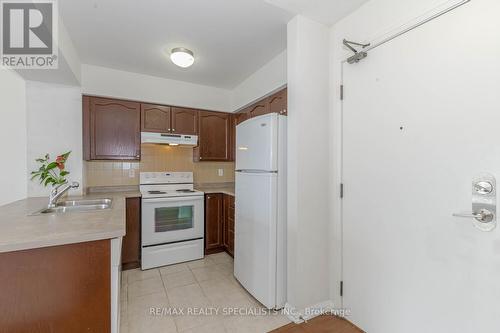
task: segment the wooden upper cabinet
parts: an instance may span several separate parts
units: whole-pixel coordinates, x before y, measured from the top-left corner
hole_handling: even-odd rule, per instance
[[[141,130],[145,132],[152,132],[165,133],[170,132],[171,128],[171,107],[158,105],[147,104],[141,103]]]
[[[260,100],[242,110],[235,113],[235,121],[237,125],[250,118],[256,117],[262,115],[270,113],[277,113],[281,115],[287,115],[287,87],[286,89],[281,90],[266,98]]]
[[[269,104],[266,99],[263,100],[258,102],[252,105],[248,110],[248,112],[251,118],[266,114],[270,112],[269,105]]]
[[[235,118],[235,125],[237,125],[250,118],[251,117],[248,111],[249,111],[248,107],[247,109],[238,112],[234,114]]]
[[[236,157],[236,127],[238,118],[238,114],[231,114],[230,117],[230,127],[231,125],[230,133],[230,137],[229,150],[230,148],[229,155],[229,160],[231,161],[235,161]]]
[[[185,108],[172,107],[171,112],[171,117],[172,133],[192,135],[198,134],[198,111],[193,109]]]
[[[86,160],[140,160],[140,126],[141,122],[140,103],[112,99],[83,96],[83,108],[84,156]]]
[[[272,95],[268,98],[269,108],[269,112],[273,113],[277,113],[283,115],[287,115],[287,90],[286,88]]]
[[[196,161],[230,161],[230,136],[231,132],[230,115],[226,113],[206,111],[199,111],[199,145],[195,148],[194,157]]]

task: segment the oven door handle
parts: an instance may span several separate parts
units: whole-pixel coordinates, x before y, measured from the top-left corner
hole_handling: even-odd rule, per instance
[[[203,196],[193,196],[189,197],[180,197],[160,198],[143,198],[142,200],[145,202],[149,203],[168,202],[188,201],[196,201],[203,200]]]

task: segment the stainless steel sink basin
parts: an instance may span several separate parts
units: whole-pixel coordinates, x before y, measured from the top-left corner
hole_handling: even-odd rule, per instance
[[[113,199],[104,198],[106,199],[90,199],[74,200],[62,201],[57,203],[56,206],[61,207],[83,206],[85,206],[106,205],[111,206],[112,200]]]
[[[59,214],[75,212],[75,213],[80,212],[98,211],[101,210],[110,209],[112,205],[112,199],[91,199],[87,200],[83,199],[84,200],[76,200],[62,201],[57,203],[56,207],[42,209],[34,213],[33,215],[48,214]]]

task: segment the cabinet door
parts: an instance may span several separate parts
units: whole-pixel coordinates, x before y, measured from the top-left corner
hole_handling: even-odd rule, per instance
[[[2,284],[0,296],[0,332],[5,333],[77,333],[107,333],[111,332],[111,311],[110,240],[98,240],[55,246],[0,253],[0,280]]]
[[[251,118],[269,113],[269,105],[267,97],[266,99],[260,101],[256,103],[251,106],[248,112],[249,112]]]
[[[230,195],[224,194],[224,245],[225,249],[230,255],[234,256],[234,219],[235,215],[234,204],[234,197]]]
[[[222,248],[223,244],[223,201],[222,194],[218,193],[214,194],[207,194],[205,197],[205,251],[216,250]]]
[[[198,111],[193,109],[172,107],[171,112],[171,122],[172,126],[171,129],[172,133],[192,135],[198,134]]]
[[[140,103],[112,99],[96,98],[91,97],[90,104],[90,159],[95,160],[136,160],[140,159]]]
[[[229,247],[229,252],[233,257],[234,255],[234,250],[235,230],[234,228],[235,224],[235,200],[234,196],[230,196],[229,200],[230,204],[229,210],[228,227],[228,235],[229,239],[228,243]]]
[[[229,160],[231,161],[235,161],[236,153],[236,134],[237,116],[236,114],[232,114],[231,116],[230,114],[230,127],[231,125],[230,132],[229,155]]]
[[[126,234],[123,238],[122,245],[122,264],[123,270],[140,267],[140,249],[141,219],[141,215],[140,211],[141,207],[141,198],[126,198]]]
[[[171,110],[170,106],[166,106],[147,104],[142,103],[141,106],[141,130],[145,132],[153,132],[166,133],[170,132],[171,128],[170,114]]]
[[[235,118],[236,125],[237,125],[250,118],[249,110],[248,108],[246,109],[238,112],[234,114]]]
[[[226,251],[229,247],[229,233],[228,235],[229,227],[228,225],[229,221],[229,215],[230,199],[229,201],[230,196],[225,194],[223,194],[223,206],[224,212],[223,237],[223,244]]]
[[[268,98],[269,104],[269,108],[271,113],[277,113],[283,115],[287,115],[287,90],[286,88],[282,90],[273,95]]]
[[[228,161],[230,158],[229,154],[230,128],[230,118],[229,114],[219,112],[199,111],[199,146],[197,147],[198,153],[198,159],[202,161]]]

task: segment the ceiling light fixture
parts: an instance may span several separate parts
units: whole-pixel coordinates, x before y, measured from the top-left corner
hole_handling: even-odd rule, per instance
[[[170,57],[171,61],[176,65],[180,67],[185,68],[190,67],[194,62],[194,55],[192,51],[188,49],[180,47],[172,49]]]

